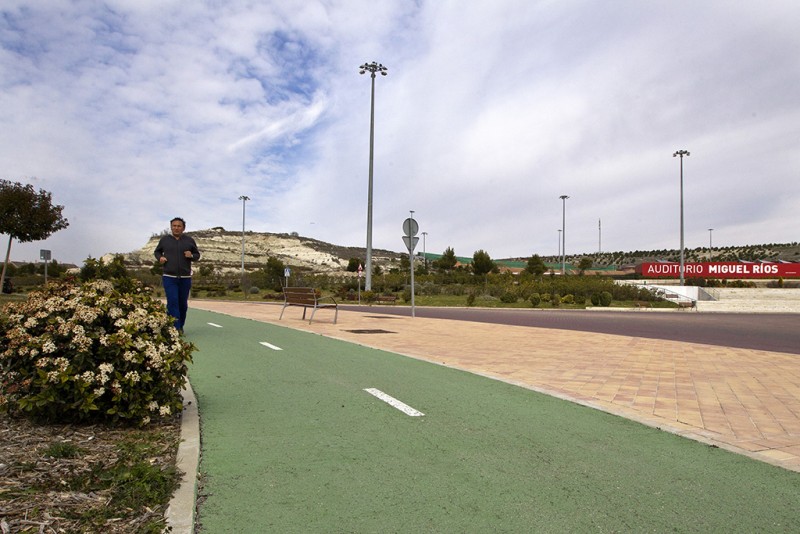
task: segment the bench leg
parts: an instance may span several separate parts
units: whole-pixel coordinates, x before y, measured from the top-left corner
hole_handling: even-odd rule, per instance
[[[338,306],[333,309],[335,309],[334,324],[336,324],[338,319]],[[314,316],[317,310],[317,307],[314,307],[312,313],[309,323],[310,324],[312,323]]]
[[[282,307],[281,313],[279,319],[280,321],[282,318],[283,314],[285,310],[288,305],[289,304],[284,304],[283,309]]]

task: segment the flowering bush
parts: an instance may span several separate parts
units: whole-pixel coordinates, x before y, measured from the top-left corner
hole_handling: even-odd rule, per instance
[[[31,293],[25,302],[10,304],[0,314],[0,411],[25,414],[50,421],[80,422],[101,420],[146,425],[154,418],[180,413],[182,406],[180,391],[186,380],[187,368],[194,346],[182,340],[162,304],[137,286],[124,292],[117,290],[111,281],[97,280],[78,286],[50,286],[43,291]]]

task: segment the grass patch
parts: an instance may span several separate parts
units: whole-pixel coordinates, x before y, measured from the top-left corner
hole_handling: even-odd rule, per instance
[[[45,450],[44,455],[53,458],[77,458],[81,455],[82,451],[79,447],[72,443],[66,442],[54,442]]]

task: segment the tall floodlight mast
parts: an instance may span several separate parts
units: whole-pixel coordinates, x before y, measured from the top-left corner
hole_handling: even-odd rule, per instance
[[[374,116],[375,82],[376,74],[379,73],[383,76],[387,76],[387,68],[381,64],[374,62],[366,63],[360,66],[360,74],[370,73],[371,83],[370,131],[369,146],[369,167],[368,190],[367,229],[366,256],[366,266],[365,291],[371,291],[372,264],[372,222],[373,200],[373,171],[374,149]]]
[[[673,157],[680,157],[680,261],[679,274],[680,286],[684,286],[684,266],[685,262],[684,229],[684,208],[683,165],[683,157],[691,154],[686,150],[678,150],[673,155]]]

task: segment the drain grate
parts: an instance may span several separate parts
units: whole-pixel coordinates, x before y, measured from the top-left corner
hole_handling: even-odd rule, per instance
[[[397,332],[395,332],[379,329],[357,329],[353,330],[346,330],[346,332],[357,334],[393,334]]]

